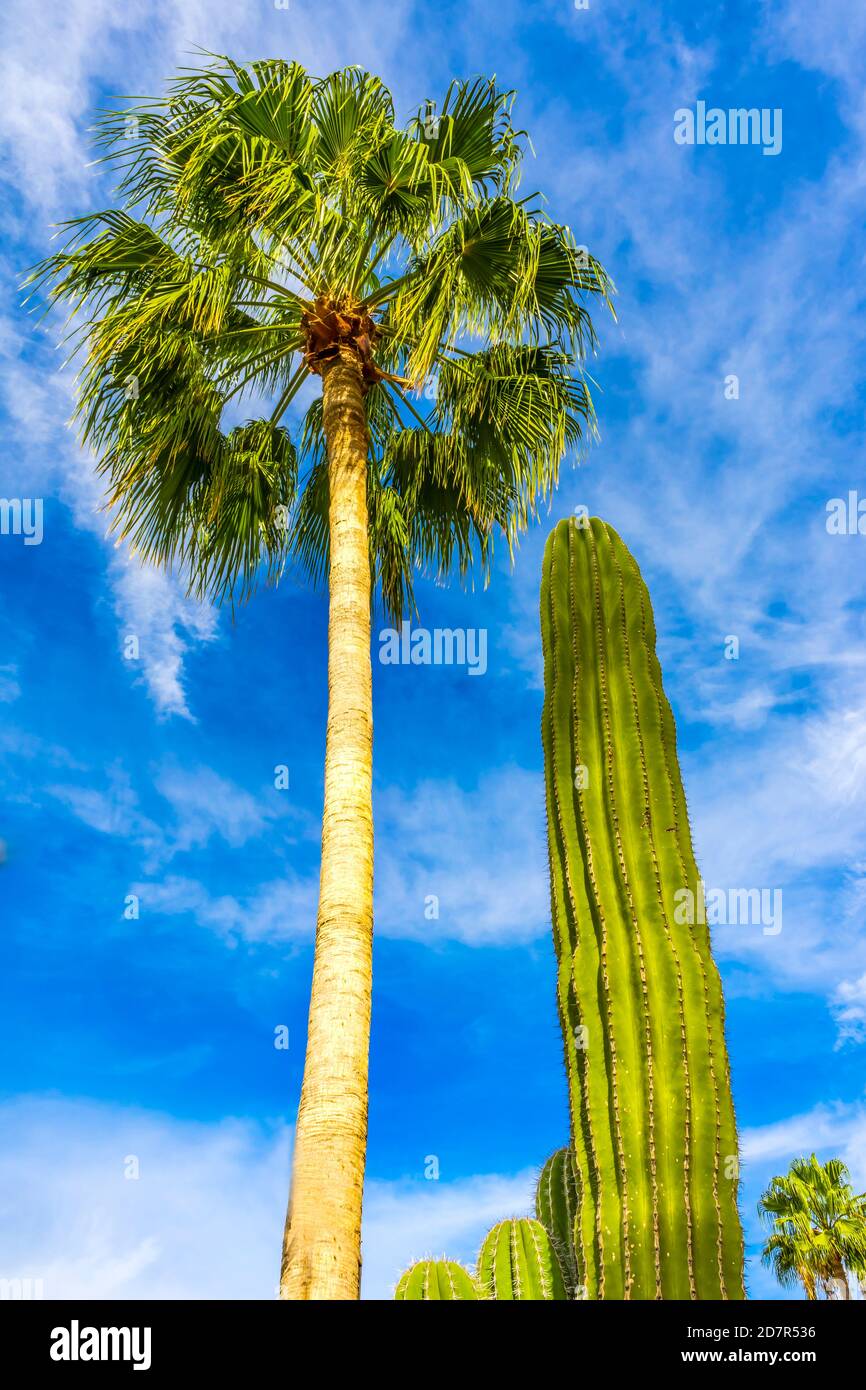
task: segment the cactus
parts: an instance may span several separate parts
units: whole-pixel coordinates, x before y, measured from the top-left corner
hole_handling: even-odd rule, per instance
[[[574,1297],[577,1289],[583,1285],[583,1271],[578,1267],[574,1237],[574,1226],[578,1205],[578,1176],[571,1148],[561,1148],[549,1157],[541,1170],[536,1191],[536,1216],[548,1232],[560,1259],[569,1297]]]
[[[688,907],[702,900],[677,757],[674,719],[662,686],[650,600],[636,563],[615,531],[599,520],[560,522],[548,540],[542,572],[541,619],[545,666],[544,743],[553,925],[558,964],[558,1005],[564,1039],[576,1173],[574,1239],[578,1278],[590,1299],[736,1299],[744,1297],[742,1235],[737,1207],[737,1141],[725,1041],[722,991],[703,914]]]
[[[529,1300],[562,1301],[568,1297],[565,1278],[558,1253],[548,1232],[540,1221],[529,1218],[515,1218],[498,1223],[486,1236],[479,1253],[477,1279],[485,1298],[501,1301]]]
[[[440,1300],[457,1301],[478,1300],[479,1295],[472,1276],[463,1266],[456,1262],[444,1260],[425,1260],[415,1264],[401,1276],[394,1294],[397,1301],[436,1301]]]

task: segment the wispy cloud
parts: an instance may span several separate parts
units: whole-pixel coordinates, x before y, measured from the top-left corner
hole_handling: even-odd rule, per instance
[[[137,789],[120,761],[113,762],[101,777],[94,776],[93,769],[81,768],[79,780],[54,783],[46,790],[91,829],[135,843],[145,854],[145,866],[151,870],[164,865],[178,855],[206,848],[215,838],[236,851],[280,823],[291,830],[292,838],[308,838],[315,833],[315,821],[305,810],[286,800],[270,785],[254,794],[206,766],[182,767],[169,758],[154,769],[151,781]],[[157,796],[161,804],[150,815],[144,811],[141,798]]]
[[[192,720],[184,686],[183,663],[195,644],[213,641],[218,633],[218,615],[210,605],[187,598],[180,583],[162,571],[144,566],[125,552],[115,550],[108,569],[119,627],[120,644],[130,672],[139,671],[160,716],[178,715]],[[136,651],[135,657],[125,657],[126,648]],[[135,639],[135,648],[131,646],[129,638]]]
[[[5,413],[10,444],[0,474],[5,491],[12,496],[40,496],[58,500],[78,529],[98,537],[104,543],[106,577],[118,624],[118,659],[123,660],[132,681],[142,681],[158,715],[192,718],[185,691],[183,664],[193,645],[214,641],[218,634],[219,617],[211,606],[187,599],[182,582],[161,571],[145,567],[109,536],[102,486],[96,476],[92,457],[80,448],[67,424],[73,408],[73,374],[59,372],[59,359],[43,330],[30,346],[31,358],[26,365],[17,357],[26,350],[21,321],[7,320],[0,341],[5,370],[0,398]],[[57,513],[47,513],[47,543],[53,542]]]
[[[290,870],[285,870],[280,877],[260,884],[247,894],[214,894],[199,880],[171,874],[160,880],[144,880],[133,885],[131,890],[139,899],[143,914],[174,918],[190,915],[198,925],[213,932],[233,948],[242,942],[248,945],[263,943],[278,947],[293,942],[311,943],[315,930],[319,879],[314,875],[300,877]]]

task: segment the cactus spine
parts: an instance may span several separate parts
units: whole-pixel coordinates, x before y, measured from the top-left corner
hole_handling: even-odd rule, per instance
[[[463,1266],[456,1262],[444,1260],[437,1261],[425,1260],[415,1264],[400,1277],[395,1293],[395,1300],[403,1301],[477,1301],[479,1296],[473,1278]]]
[[[478,1262],[478,1282],[485,1298],[500,1301],[532,1300],[561,1301],[568,1297],[565,1278],[555,1246],[547,1230],[539,1221],[529,1218],[515,1218],[498,1223],[487,1235],[480,1250]]]
[[[633,558],[613,528],[594,518],[589,523],[560,522],[547,542],[542,580],[541,619],[545,666],[544,745],[553,926],[558,963],[558,1004],[564,1040],[577,1180],[574,1238],[578,1277],[590,1299],[723,1299],[744,1297],[742,1236],[737,1207],[737,1141],[726,1053],[722,991],[704,920],[688,906],[702,900],[676,751],[675,724],[662,684],[650,598]]]

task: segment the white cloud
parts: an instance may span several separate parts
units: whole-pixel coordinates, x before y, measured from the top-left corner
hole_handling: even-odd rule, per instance
[[[205,60],[196,50],[230,54],[239,61],[290,54],[321,74],[349,63],[365,64],[375,71],[392,66],[398,76],[407,73],[405,34],[414,6],[398,12],[389,4],[367,6],[362,14],[351,0],[336,0],[326,15],[300,0],[280,11],[268,0],[239,0],[231,6],[214,6],[206,0],[137,0],[120,8],[110,0],[69,0],[60,8],[35,9],[24,0],[8,0],[4,15],[4,43],[0,74],[7,99],[0,114],[0,137],[5,142],[10,170],[22,193],[22,218],[35,210],[46,219],[69,216],[80,210],[70,204],[97,201],[98,171],[93,169],[90,133],[96,109],[105,105],[104,92],[157,94],[179,69]],[[422,47],[412,50],[413,70],[432,60]]]
[[[308,837],[317,833],[313,818],[278,793],[269,782],[256,796],[204,765],[184,768],[169,760],[155,769],[150,787],[170,808],[171,814],[161,813],[156,821],[141,810],[141,798],[119,761],[106,768],[104,786],[95,785],[91,768],[76,769],[91,774],[91,780],[53,784],[45,789],[92,829],[136,843],[146,852],[146,867],[149,872],[165,864],[179,854],[206,847],[216,836],[232,849],[241,849],[248,841],[263,836],[274,823],[285,822],[292,836]]]
[[[154,1112],[118,1108],[87,1101],[23,1098],[1,1105],[4,1145],[0,1158],[1,1278],[42,1279],[45,1298],[164,1299],[267,1299],[275,1296],[288,1187],[290,1130],[283,1124],[259,1125],[231,1117],[214,1124],[192,1123]],[[433,1252],[471,1261],[485,1232],[496,1219],[530,1210],[535,1173],[528,1171],[514,1176],[486,1175],[454,1181],[368,1181],[364,1227],[363,1297],[389,1300],[400,1273],[414,1259]],[[138,1179],[125,1178],[132,1157],[138,1160]]]
[[[46,788],[49,794],[68,807],[76,817],[91,828],[103,834],[135,840],[150,853],[154,853],[161,841],[161,829],[141,812],[138,799],[128,775],[118,762],[106,769],[106,787],[100,788],[91,784],[73,783],[54,784]]]
[[[746,1129],[741,1136],[741,1150],[744,1161],[751,1166],[776,1164],[774,1171],[782,1171],[796,1157],[816,1152],[821,1157],[832,1154],[843,1158],[850,1168],[855,1186],[860,1190],[866,1186],[866,1104],[858,1102],[849,1104],[821,1105],[808,1112],[763,1126]]]
[[[26,348],[20,324],[6,320],[2,348],[4,363],[2,403],[9,420],[8,428],[13,445],[4,459],[2,475],[9,495],[45,497],[46,537],[50,543],[54,498],[67,508],[76,526],[99,537],[105,544],[107,581],[119,627],[119,660],[125,637],[138,638],[139,657],[123,662],[132,679],[141,679],[159,715],[192,718],[184,687],[183,662],[195,644],[215,641],[220,617],[212,607],[186,598],[182,584],[164,571],[144,566],[109,537],[102,485],[95,473],[91,456],[80,448],[67,424],[73,408],[73,372],[61,373],[43,329],[32,344],[36,359],[25,367],[16,357]]]
[[[804,69],[818,71],[838,80],[849,118],[861,125],[865,109],[862,99],[862,58],[866,45],[866,11],[859,5],[839,5],[821,6],[811,15],[795,0],[767,0],[764,9],[764,46],[772,62],[792,60]]]
[[[90,1102],[26,1098],[3,1105],[5,1142],[0,1164],[3,1212],[0,1272],[6,1278],[42,1278],[47,1298],[269,1298],[278,1279],[281,1228],[287,1194],[288,1130],[275,1125],[269,1129],[231,1118],[213,1125],[182,1122],[160,1114],[118,1109]],[[139,1179],[125,1178],[132,1157],[138,1160]]]
[[[735,757],[721,744],[684,758],[684,772],[699,865],[710,886],[782,889],[784,908],[782,933],[764,937],[758,929],[718,928],[714,933],[715,950],[725,959],[748,961],[777,986],[824,992],[830,1000],[836,998],[841,981],[866,968],[866,937],[863,932],[858,867],[864,860],[863,824],[866,813],[866,767],[860,750],[866,735],[866,711],[846,708],[777,721],[772,733],[743,743]]]
[[[197,924],[213,932],[233,948],[242,941],[248,944],[263,942],[278,946],[293,941],[312,941],[315,930],[318,895],[318,876],[303,878],[287,870],[281,877],[261,884],[247,896],[215,895],[199,881],[178,875],[170,875],[159,881],[144,881],[134,884],[131,889],[140,899],[142,914],[169,917],[191,915]]]
[[[171,764],[162,768],[155,778],[154,787],[171,806],[176,818],[176,826],[170,836],[174,851],[184,851],[194,847],[203,847],[216,832],[233,848],[241,847],[249,839],[261,834],[270,819],[274,818],[280,805],[275,794],[266,801],[262,796],[255,797],[207,767],[184,768]]]
[[[473,790],[463,790],[453,782],[427,780],[409,791],[386,789],[376,797],[377,853],[377,930],[385,935],[435,943],[451,939],[473,945],[527,942],[549,931],[549,896],[545,836],[543,776],[510,766],[484,776]],[[438,919],[425,917],[426,901],[438,898]]]
[[[124,550],[116,550],[113,555],[109,570],[122,645],[128,637],[136,637],[139,655],[126,663],[135,672],[139,664],[149,694],[162,717],[178,715],[191,720],[183,679],[183,662],[195,643],[213,641],[217,634],[219,617],[211,606],[186,598],[179,582],[163,571],[143,565]]]
[[[855,863],[862,837],[862,812],[866,810],[866,763],[861,745],[866,736],[866,708],[840,709],[777,723],[774,733],[744,749],[742,758],[732,764],[725,750],[702,750],[700,757],[688,755],[690,803],[699,803],[698,823],[706,871],[732,884],[758,881],[769,884],[808,870]],[[738,807],[736,819],[731,814],[732,806]]]
[[[368,1181],[365,1192],[363,1289],[365,1297],[390,1298],[401,1272],[417,1259],[449,1257],[474,1268],[481,1240],[493,1224],[510,1216],[532,1214],[537,1171],[531,1168],[512,1176],[492,1174],[461,1179],[452,1182],[427,1180],[392,1182]]]
[[[60,197],[73,195],[83,200],[93,186],[94,173],[86,167],[90,159],[83,127],[90,103],[92,75],[106,64],[113,38],[132,23],[131,13],[104,0],[81,0],[43,11],[34,11],[23,4],[9,5],[4,16],[4,41],[0,77],[8,99],[4,102],[1,129],[11,173],[23,190],[31,209],[54,213]]]
[[[833,1010],[838,1029],[838,1047],[848,1042],[860,1043],[866,1041],[866,971],[859,978],[841,981],[836,988],[832,1001]]]

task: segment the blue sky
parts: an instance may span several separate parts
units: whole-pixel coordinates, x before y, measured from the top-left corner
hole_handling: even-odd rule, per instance
[[[603,262],[617,283],[619,324],[605,323],[594,373],[602,439],[580,470],[566,470],[548,516],[524,538],[514,570],[501,555],[487,593],[419,584],[423,623],[488,629],[487,674],[442,667],[374,666],[377,932],[364,1294],[387,1298],[403,1264],[427,1252],[470,1258],[492,1220],[528,1209],[535,1168],[567,1135],[546,884],[537,613],[541,550],[551,524],[584,504],[618,528],[640,562],[655,604],[663,671],[676,714],[697,853],[709,886],[782,889],[783,931],[720,925],[714,941],[725,984],[735,1097],[743,1144],[743,1210],[750,1253],[757,1249],[755,1199],[768,1178],[799,1152],[840,1153],[866,1187],[866,815],[866,537],[827,534],[827,501],[866,488],[863,464],[866,11],[856,2],[729,4],[711,16],[684,2],[634,6],[614,0],[423,4],[242,0],[228,8],[194,0],[74,0],[50,8],[9,0],[0,55],[4,96],[2,496],[45,499],[42,545],[0,536],[0,680],[2,992],[0,1275],[43,1278],[46,1295],[271,1297],[274,1290],[310,978],[324,744],[325,598],[288,583],[232,616],[190,604],[172,578],[144,571],[106,536],[93,469],[66,428],[73,387],[50,323],[39,328],[19,310],[18,273],[45,251],[52,222],[112,201],[87,144],[93,113],[112,93],[155,92],[196,46],[243,58],[296,57],[317,74],[354,62],[380,73],[406,117],[458,75],[493,74],[518,92],[516,115],[536,149],[523,179]],[[783,148],[676,144],[675,111],[696,105],[781,109]],[[754,1296],[779,1296],[754,1258],[747,1279]],[[439,921],[424,919],[427,895],[439,896]],[[439,1181],[424,1179],[427,1156],[439,1158]],[[278,764],[289,767],[289,789],[273,787]],[[123,916],[128,894],[140,899],[138,920]],[[739,660],[724,659],[727,637],[739,637]],[[289,1028],[288,1051],[273,1048],[278,1026]],[[138,659],[123,656],[127,636],[138,637]]]

